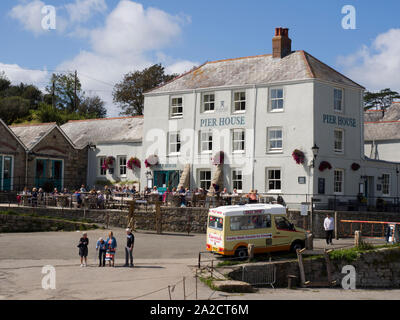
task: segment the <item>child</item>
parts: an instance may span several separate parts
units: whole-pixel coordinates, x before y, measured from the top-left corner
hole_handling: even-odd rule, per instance
[[[87,262],[88,248],[89,240],[87,236],[87,233],[85,232],[80,239],[79,243],[77,247],[79,248],[79,253],[81,264],[80,266],[82,267],[86,267],[87,266]],[[83,262],[84,260],[84,264]]]

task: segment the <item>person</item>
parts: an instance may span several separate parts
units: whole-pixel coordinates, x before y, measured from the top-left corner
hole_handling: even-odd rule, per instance
[[[106,243],[103,238],[100,237],[97,242],[96,245],[96,250],[100,251],[99,252],[99,267],[103,266],[104,267],[105,267],[106,249]]]
[[[112,267],[116,266],[115,265],[115,254],[117,246],[117,242],[114,236],[112,231],[110,231],[108,237],[108,238],[106,241],[106,256],[105,260],[109,262],[109,266],[111,267],[111,261],[112,263]]]
[[[97,192],[97,208],[102,209],[104,209],[104,200],[105,202],[104,196],[101,192],[100,190],[98,191]]]
[[[159,194],[158,189],[156,186],[154,186],[152,192],[150,193],[155,194]]]
[[[332,242],[334,227],[334,218],[328,213],[324,221],[324,227],[326,235],[326,242],[329,246],[330,243],[332,246]]]
[[[255,192],[253,191],[255,190],[251,190],[247,195],[246,197],[249,199],[249,203],[257,203],[257,196]]]
[[[75,193],[77,203],[77,207],[79,208],[81,207],[83,200],[82,202],[82,197],[81,193],[77,190]]]
[[[392,230],[389,224],[386,224],[385,233],[385,237],[386,243],[389,243],[390,238],[392,235]]]
[[[134,195],[138,194],[137,193],[136,186],[133,186],[131,190],[131,193]]]
[[[38,201],[38,195],[37,188],[33,188],[32,191],[31,198],[32,196],[32,206],[37,207]]]
[[[88,251],[89,239],[86,232],[84,232],[81,238],[77,247],[79,248],[79,253],[81,264],[80,266],[82,267],[86,267],[87,265],[87,259]]]
[[[125,263],[124,267],[129,267],[127,266],[134,267],[133,262],[133,254],[134,240],[135,240],[134,236],[132,232],[129,228],[126,229],[127,239],[127,243],[125,249]],[[127,263],[130,262],[130,265]]]
[[[232,194],[234,196],[239,196],[239,193],[238,193],[236,188],[234,188]]]
[[[87,192],[85,187],[82,183],[80,190],[81,193],[83,193]]]

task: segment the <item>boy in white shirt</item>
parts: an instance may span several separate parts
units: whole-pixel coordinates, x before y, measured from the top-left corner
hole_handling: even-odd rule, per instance
[[[326,234],[326,243],[332,245],[332,241],[334,228],[334,218],[329,214],[327,214],[327,216],[324,221],[324,227]]]

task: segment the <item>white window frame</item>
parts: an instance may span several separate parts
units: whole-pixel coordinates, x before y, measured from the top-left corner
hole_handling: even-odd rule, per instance
[[[231,132],[232,151],[232,153],[236,154],[239,153],[245,153],[246,135],[245,129],[232,129]],[[235,139],[235,133],[239,133],[237,132],[242,132],[243,134],[243,139]],[[235,144],[238,143],[243,143],[243,149],[235,149]]]
[[[105,177],[107,174],[107,170],[102,168],[102,164],[103,164],[106,158],[106,156],[99,156],[98,158],[97,156],[98,172],[98,177]],[[104,169],[104,175],[103,173],[102,175],[103,171]]]
[[[270,127],[268,128],[267,129],[267,153],[278,153],[283,151],[283,128],[281,127]],[[279,148],[271,148],[271,142],[273,141],[281,141],[281,147]],[[279,131],[281,132],[281,138],[271,138],[271,132],[276,132]]]
[[[344,89],[335,87],[333,91],[333,106],[334,112],[343,113],[344,111]],[[339,109],[336,108],[336,101],[339,101],[337,100],[336,99],[336,91],[340,91],[341,93],[341,99],[340,104],[341,108]]]
[[[334,169],[333,175],[334,174],[333,184],[333,188],[334,194],[339,195],[344,195],[344,187],[345,177],[345,173],[344,169],[342,169],[336,168],[338,169]],[[340,172],[341,174],[341,181],[339,181],[337,179],[337,172]],[[337,191],[337,183],[338,183],[340,182],[340,191]]]
[[[345,133],[343,129],[335,128],[334,131],[334,152],[339,154],[343,154],[344,152],[344,141]],[[342,133],[341,134],[341,142],[340,140],[341,145],[341,149],[337,149],[336,144],[338,142],[336,134],[338,132]]]
[[[269,112],[283,112],[285,107],[285,89],[282,87],[275,87],[269,89],[269,106],[268,108]],[[272,91],[274,90],[282,90],[282,98],[273,98],[272,95]],[[272,105],[273,103],[273,101],[279,101],[277,100],[282,100],[282,108],[276,108],[274,109]]]
[[[382,176],[382,195],[386,196],[390,196],[390,191],[391,175],[388,173],[383,173]],[[386,184],[385,176],[389,177],[388,178]],[[387,194],[385,191],[385,186],[387,186]]]
[[[281,193],[282,191],[282,182],[283,184],[282,177],[282,168],[276,167],[269,167],[271,168],[266,168],[266,189],[267,193]],[[269,185],[270,181],[280,181],[280,189],[270,189]],[[280,171],[280,177],[278,180],[276,177],[272,178],[269,177],[269,172],[271,171]]]
[[[120,177],[126,177],[127,175],[127,156],[123,155],[119,155],[118,157],[117,155],[118,167],[118,173]],[[121,164],[121,160],[124,159],[125,159],[125,164]],[[121,169],[123,172],[125,173],[121,173]]]
[[[180,132],[169,132],[168,135],[168,153],[170,156],[179,155],[180,153],[181,145]],[[172,151],[172,147],[173,145],[176,146],[176,150]],[[171,138],[176,135],[176,139],[173,141]],[[178,147],[179,144],[179,149]]]
[[[200,153],[205,154],[211,154],[213,150],[213,132],[211,131],[200,131],[199,134],[199,141]],[[211,142],[211,148],[210,150],[209,145]],[[203,146],[207,146],[207,148],[203,148]],[[204,136],[206,139],[203,140]],[[211,141],[210,139],[211,136]]]
[[[213,92],[206,92],[201,95],[202,102],[201,106],[202,104],[201,112],[204,113],[214,113],[215,111],[215,106],[216,102],[215,97],[215,93]],[[211,101],[205,101],[205,96],[213,96],[213,100]],[[213,107],[211,110],[211,105],[213,105]],[[208,106],[207,108],[205,107]]]
[[[232,113],[244,113],[246,112],[247,102],[247,95],[246,90],[235,90],[237,91],[233,91],[232,101],[233,99],[232,108],[233,108]],[[235,95],[239,94],[239,99],[236,99]],[[238,110],[236,107],[237,103],[240,107]],[[241,94],[244,94],[244,100],[242,99]],[[244,102],[244,109],[242,109],[242,105]]]
[[[198,182],[199,187],[204,189],[205,190],[209,190],[211,188],[212,176],[212,171],[209,169],[199,169],[198,172]],[[202,172],[209,172],[210,174],[210,179],[202,179]],[[203,181],[207,185],[209,181],[209,187],[207,188],[205,188],[207,187],[202,185]]]
[[[183,97],[181,96],[172,96],[170,99],[170,118],[174,119],[175,118],[183,118]],[[174,104],[174,102],[172,102],[176,99],[181,99],[181,104]],[[182,112],[180,112],[176,110],[174,112],[174,109],[179,109],[180,107],[181,111]]]
[[[242,193],[243,190],[243,169],[233,168],[231,172],[232,190],[236,189],[238,193]],[[237,183],[240,183],[242,187],[242,188],[238,188]],[[237,177],[240,176],[240,179]],[[237,174],[238,173],[240,174]]]

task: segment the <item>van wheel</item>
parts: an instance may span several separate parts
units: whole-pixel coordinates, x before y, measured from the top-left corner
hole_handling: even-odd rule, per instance
[[[235,254],[236,257],[242,259],[246,259],[248,256],[248,250],[244,247],[238,247],[240,248],[236,249]]]
[[[295,253],[296,253],[296,252],[298,248],[300,250],[304,248],[304,244],[300,241],[294,241],[291,246],[291,251]]]

